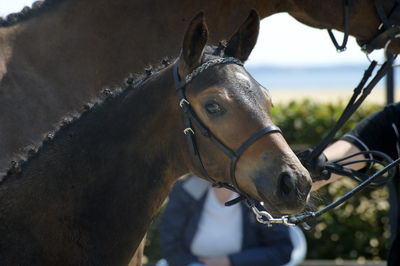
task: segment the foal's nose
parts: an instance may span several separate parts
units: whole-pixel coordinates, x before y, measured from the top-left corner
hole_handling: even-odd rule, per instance
[[[279,176],[278,187],[283,195],[285,196],[289,196],[295,191],[296,185],[296,177],[295,177],[291,174],[288,172],[282,172]]]

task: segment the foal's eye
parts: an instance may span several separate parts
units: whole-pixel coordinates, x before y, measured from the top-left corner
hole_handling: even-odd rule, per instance
[[[205,105],[205,109],[209,115],[220,115],[224,113],[225,111],[218,103],[214,102],[210,102]]]

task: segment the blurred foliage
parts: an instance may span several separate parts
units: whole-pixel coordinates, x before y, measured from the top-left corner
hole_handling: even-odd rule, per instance
[[[344,109],[347,103],[337,102],[339,103],[318,103],[306,99],[299,102],[295,101],[292,101],[288,103],[278,104],[272,109],[272,116],[276,125],[278,125],[282,130],[285,138],[289,144],[300,144],[313,145],[317,143],[326,135],[336,122]],[[342,127],[337,135],[339,137],[351,129],[363,118],[369,114],[379,110],[382,106],[371,104],[363,104],[344,126]]]
[[[308,248],[307,259],[335,259],[339,258],[349,260],[385,260],[387,256],[388,252],[389,225],[388,214],[389,205],[387,199],[388,198],[387,189],[382,188],[378,189],[367,189],[352,198],[342,205],[318,218],[314,229],[305,233],[307,238]],[[314,203],[318,209],[335,200],[355,186],[357,183],[347,178],[344,178],[319,190],[317,195],[313,195]]]
[[[389,235],[387,191],[384,187],[380,189],[367,189],[339,207],[325,214],[317,220],[314,229],[305,233],[308,245],[307,259],[328,259],[375,260],[384,260],[388,252],[388,239]],[[345,107],[345,103],[318,103],[306,100],[275,105],[271,112],[275,123],[280,127],[287,142],[294,147],[311,147],[319,142],[331,129]],[[352,180],[344,178],[319,190],[313,197],[315,208],[319,209],[336,199],[356,185]],[[337,136],[341,136],[352,128],[364,117],[382,108],[381,106],[370,104],[363,104],[339,132]],[[160,258],[157,228],[158,221],[156,220],[149,230],[145,253],[151,262]]]
[[[154,262],[162,258],[160,247],[158,230],[158,226],[160,221],[159,217],[161,216],[162,212],[163,211],[161,211],[152,223],[149,228],[147,233],[147,237],[146,239],[144,255],[148,258],[145,259],[151,262]]]
[[[327,213],[317,220],[315,228],[306,234],[308,248],[307,259],[355,259],[362,260],[385,259],[388,252],[388,239],[389,235],[387,189],[367,189],[334,210]],[[271,111],[275,122],[282,130],[285,138],[290,145],[300,144],[306,147],[311,147],[318,143],[329,131],[334,125],[344,109],[346,103],[318,103],[307,100],[299,102],[291,102],[284,104],[279,104]],[[315,207],[318,209],[335,200],[357,184],[348,178],[344,178],[319,190],[317,195],[313,195]],[[361,120],[368,115],[382,108],[381,106],[370,104],[363,104],[351,118],[340,130],[336,137],[341,136],[350,130]]]

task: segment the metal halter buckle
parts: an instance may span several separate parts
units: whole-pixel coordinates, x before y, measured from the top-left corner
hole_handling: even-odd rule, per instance
[[[255,215],[258,222],[262,224],[266,224],[269,228],[270,226],[271,228],[272,224],[282,224],[288,226],[296,226],[296,224],[289,222],[288,217],[289,216],[283,216],[280,218],[275,218],[270,214],[266,211],[262,211],[258,210],[255,206],[252,206],[251,209]]]
[[[179,105],[182,109],[183,107],[184,102],[185,104],[190,105],[190,103],[185,99],[181,99],[179,103]]]
[[[189,132],[190,133],[193,135],[195,134],[192,128],[188,127],[189,128],[185,128],[183,131],[183,132],[186,136]]]

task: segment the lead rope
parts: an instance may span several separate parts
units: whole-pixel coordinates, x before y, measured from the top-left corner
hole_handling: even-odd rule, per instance
[[[311,165],[312,161],[320,155],[323,151],[331,142],[338,131],[343,125],[352,115],[358,108],[370,93],[376,85],[384,76],[392,66],[392,65],[396,57],[397,56],[391,55],[383,65],[382,65],[368,85],[364,87],[364,86],[370,77],[373,71],[377,64],[377,61],[372,61],[369,67],[364,73],[363,77],[358,85],[354,90],[353,94],[347,105],[335,125],[332,129],[322,141],[317,145],[306,159],[305,162],[306,164]]]
[[[334,172],[341,173],[348,176],[354,176],[361,183],[336,201],[330,204],[318,211],[312,212],[308,212],[293,216],[283,216],[279,218],[275,218],[266,211],[261,211],[256,207],[254,202],[250,199],[246,199],[246,204],[253,212],[258,222],[270,226],[273,224],[282,224],[288,226],[293,226],[298,224],[302,225],[304,229],[311,229],[307,222],[338,206],[375,181],[398,164],[400,161],[400,158],[395,161],[390,163],[370,177],[356,173],[356,171],[347,171],[348,169],[340,165],[339,161],[328,164],[327,170]],[[355,88],[352,96],[334,127],[322,141],[317,145],[306,159],[304,163],[305,167],[310,166],[312,161],[322,153],[322,152],[331,142],[336,133],[358,108],[376,85],[383,77],[391,67],[396,57],[392,55],[387,60],[380,68],[370,82],[365,87],[365,85],[372,75],[373,71],[377,65],[377,61],[372,61],[356,88]],[[387,178],[375,184],[381,184],[390,178]],[[380,152],[369,151],[370,154],[377,154]],[[386,156],[382,156],[390,162],[392,160]]]
[[[342,204],[350,198],[361,191],[369,185],[376,179],[380,177],[389,171],[400,163],[400,157],[394,161],[392,161],[383,168],[372,175],[358,185],[354,188],[346,193],[341,197],[337,200],[329,204],[320,210],[316,211],[307,212],[296,215],[289,216],[287,215],[277,218],[272,217],[268,212],[264,211],[260,211],[255,207],[254,202],[246,202],[251,209],[255,215],[258,222],[266,225],[270,227],[274,224],[282,224],[288,226],[294,226],[298,224],[302,225],[304,229],[309,229],[307,222],[311,221],[334,208]]]

